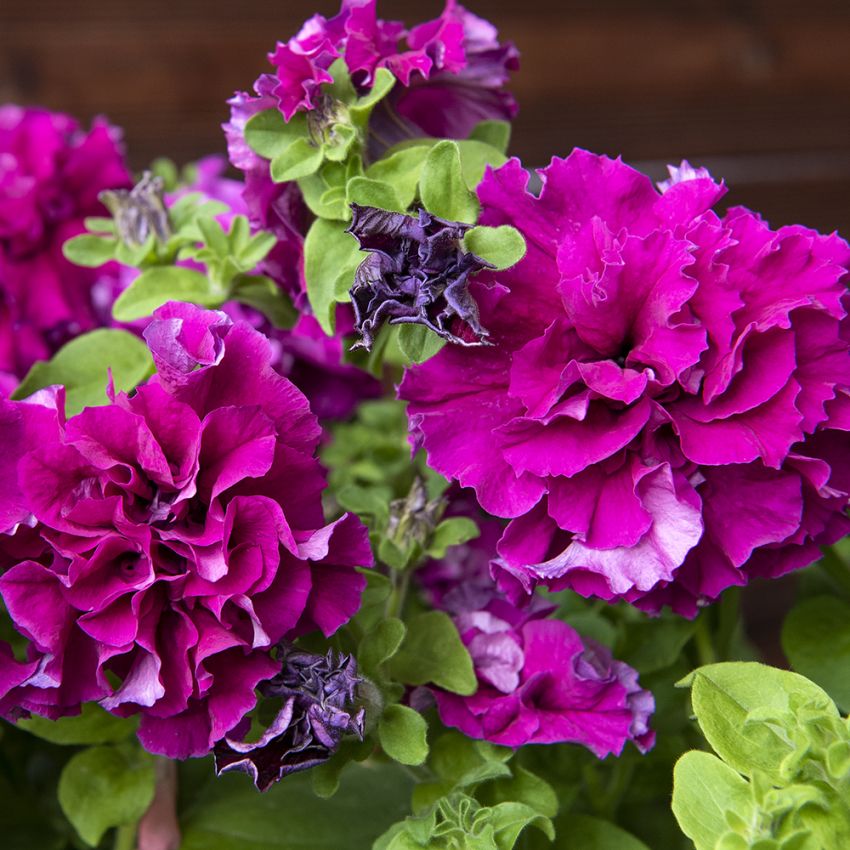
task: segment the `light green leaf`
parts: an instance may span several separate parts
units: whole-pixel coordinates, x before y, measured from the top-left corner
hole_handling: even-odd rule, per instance
[[[227,236],[218,221],[213,218],[201,217],[197,219],[197,226],[207,247],[220,257],[227,257],[230,253],[230,248]]]
[[[403,764],[410,765],[418,765],[424,762],[428,755],[427,734],[427,723],[419,713],[404,705],[397,704],[386,707],[379,723],[378,736],[382,747],[388,756]]]
[[[246,270],[251,270],[256,267],[258,263],[265,259],[277,242],[277,238],[274,234],[265,232],[259,232],[245,242],[244,246],[235,252],[239,264]],[[245,220],[239,217],[238,220]]]
[[[91,846],[96,846],[108,828],[134,823],[147,809],[153,799],[155,779],[153,758],[139,748],[100,746],[87,749],[73,756],[63,769],[58,785],[58,798],[63,811],[84,841]]]
[[[252,307],[265,315],[276,328],[291,328],[297,319],[298,314],[289,298],[275,281],[262,275],[239,275],[234,281],[231,296],[235,300]]]
[[[403,149],[386,158],[379,160],[370,166],[366,172],[366,177],[392,185],[394,189],[401,207],[404,211],[410,206],[415,198],[422,168],[429,150],[428,146],[420,145]]]
[[[457,141],[460,154],[462,170],[465,183],[473,193],[481,181],[488,166],[499,167],[507,162],[507,157],[499,150],[481,141],[472,139]]]
[[[409,363],[422,363],[429,359],[440,351],[445,346],[446,341],[424,325],[409,323],[401,323],[398,328],[397,342],[402,353]]]
[[[558,830],[558,838],[562,845],[563,850],[649,850],[644,843],[611,822],[585,815],[569,813],[563,829]]]
[[[554,827],[550,819],[542,815],[533,808],[520,802],[504,802],[490,808],[487,822],[493,827],[495,840],[498,850],[512,850],[515,846],[519,836],[526,827],[533,826],[542,831],[549,840],[553,841],[555,837]]]
[[[118,244],[118,240],[114,237],[105,237],[89,234],[82,234],[65,241],[62,247],[63,254],[70,262],[82,267],[98,267],[114,259]]]
[[[334,335],[335,304],[349,301],[348,291],[353,284],[354,272],[365,256],[360,252],[356,239],[345,231],[340,222],[317,219],[312,225],[306,237],[304,248],[305,273],[308,297],[317,320],[327,335]]]
[[[281,154],[298,138],[306,138],[307,134],[306,120],[303,113],[296,113],[288,124],[276,107],[261,112],[251,117],[245,125],[245,139],[250,148],[261,156],[270,160]]]
[[[110,368],[116,391],[129,391],[153,374],[153,360],[144,342],[126,331],[115,329],[97,329],[72,340],[60,349],[50,361],[36,362],[11,397],[18,399],[25,398],[40,389],[59,383],[66,388],[66,414],[71,416],[88,406],[100,406],[108,403],[106,388]]]
[[[377,674],[380,666],[397,652],[406,632],[406,628],[401,620],[392,617],[381,621],[361,641],[356,655],[359,666],[366,676],[373,677]]]
[[[694,621],[672,616],[667,617],[644,619],[626,623],[614,655],[645,675],[670,666],[680,657],[682,649],[694,633],[696,626]]]
[[[487,787],[488,797],[492,797],[497,802],[519,802],[525,804],[546,817],[553,818],[557,815],[559,807],[558,796],[550,784],[540,777],[518,765],[512,765],[513,776],[499,779]],[[569,818],[574,817],[571,812]]]
[[[259,794],[243,775],[228,775],[218,778],[212,777],[182,818],[183,840],[181,850],[325,850],[349,848],[366,848],[393,823],[404,818],[408,811],[411,782],[396,765],[350,766],[343,775],[339,790],[332,800],[322,800],[314,794],[308,772],[288,777],[265,794]]]
[[[398,212],[403,212],[405,208],[401,203],[394,188],[388,183],[366,177],[356,177],[349,181],[346,190],[348,203],[353,203],[363,206],[373,207]]]
[[[369,92],[355,102],[351,108],[352,113],[360,119],[364,117],[368,117],[368,113],[391,91],[395,84],[395,77],[387,68],[380,68],[376,71],[373,85]]]
[[[343,104],[351,104],[356,98],[357,94],[350,77],[346,62],[342,57],[335,60],[328,70],[334,81],[324,86],[323,93],[331,98]]]
[[[672,809],[681,829],[694,843],[697,850],[714,850],[716,843],[728,830],[726,812],[733,812],[746,821],[752,820],[755,812],[749,785],[738,773],[715,756],[705,752],[691,751],[682,756],[675,765]]]
[[[326,142],[323,147],[324,155],[327,159],[333,162],[343,162],[348,155],[357,137],[357,132],[352,126],[340,123],[335,125],[332,131],[330,140]]]
[[[498,270],[507,269],[517,264],[524,256],[526,252],[526,243],[520,232],[508,224],[497,227],[478,226],[468,231],[463,240],[464,250],[475,255],[489,263]]]
[[[322,164],[324,157],[323,149],[314,145],[306,138],[298,138],[285,149],[271,160],[271,174],[273,181],[277,183],[293,181],[310,175],[316,172]]]
[[[152,253],[156,242],[155,236],[151,234],[142,245],[129,245],[122,241],[118,240],[116,244],[115,253],[115,259],[121,264],[133,267],[137,267],[143,264]]]
[[[345,221],[350,219],[351,215],[346,202],[346,170],[340,163],[325,162],[321,169],[314,174],[298,180],[298,185],[311,212],[318,217]]]
[[[396,680],[412,685],[432,683],[449,691],[463,695],[472,695],[477,688],[477,681],[470,656],[449,616],[442,611],[430,611],[417,616],[408,623],[408,633],[399,651],[388,663],[390,673]]]
[[[804,600],[795,607],[785,620],[782,631],[782,643],[783,649],[794,670],[812,680],[826,690],[844,712],[850,712],[850,604],[836,597],[821,596]]]
[[[509,122],[497,120],[484,120],[477,125],[470,134],[469,139],[479,141],[487,144],[504,154],[506,154],[510,141],[511,133],[511,126]]]
[[[30,733],[53,743],[64,745],[87,745],[109,743],[123,740],[133,735],[138,725],[138,717],[122,718],[109,713],[95,703],[83,703],[81,715],[62,717],[54,721],[36,716],[18,721],[17,726],[24,729]]]
[[[474,521],[467,517],[454,517],[444,520],[437,525],[431,538],[427,551],[431,557],[439,559],[444,557],[449,547],[462,544],[476,538],[480,535],[480,530]]]
[[[84,225],[89,232],[96,234],[115,234],[116,230],[114,219],[110,217],[93,216],[84,218]]]
[[[157,308],[170,301],[190,302],[205,307],[217,307],[224,301],[224,295],[216,290],[207,276],[196,270],[177,266],[155,266],[143,271],[119,297],[113,306],[113,317],[120,322],[130,322],[151,315]]]
[[[447,220],[474,224],[479,214],[478,201],[468,188],[463,175],[458,143],[448,140],[444,140],[433,146],[428,153],[420,176],[420,195],[425,208],[434,215]]]

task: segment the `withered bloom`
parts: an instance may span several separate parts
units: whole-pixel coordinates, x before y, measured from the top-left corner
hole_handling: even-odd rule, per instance
[[[355,710],[356,689],[359,681],[354,657],[335,653],[332,649],[324,656],[289,648],[283,652],[281,673],[259,687],[264,696],[282,698],[283,703],[273,722],[257,741],[249,742],[227,737],[214,747],[217,774],[233,771],[242,771],[249,774],[260,791],[265,791],[286,775],[313,767],[329,759],[345,734],[363,735],[364,709]]]
[[[424,325],[449,342],[465,346],[486,346],[489,333],[480,323],[478,307],[468,290],[469,277],[491,266],[480,258],[463,250],[462,239],[471,226],[463,223],[442,220],[421,209],[417,217],[352,204],[353,218],[349,231],[356,237],[362,250],[371,252],[357,269],[353,286],[350,292],[355,314],[355,328],[361,337],[354,347],[369,350],[383,321],[393,324],[411,323]]]
[[[130,190],[109,190],[101,192],[97,197],[113,214],[119,238],[130,247],[143,245],[152,233],[159,243],[165,243],[172,234],[172,230],[164,198],[164,181],[146,171],[138,183]]]

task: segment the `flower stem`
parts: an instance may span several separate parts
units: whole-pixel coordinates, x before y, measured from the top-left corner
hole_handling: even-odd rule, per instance
[[[721,660],[727,660],[733,657],[732,646],[739,625],[741,605],[741,589],[737,587],[729,587],[721,597],[718,606],[718,627],[716,643]]]
[[[138,825],[135,821],[134,823],[117,827],[114,839],[113,850],[135,850],[136,846],[137,826]]]
[[[176,812],[178,785],[177,764],[172,760],[156,757],[156,783],[154,799],[139,823],[138,850],[178,850],[181,840],[180,830]],[[121,850],[133,850],[130,846]]]
[[[713,643],[710,628],[710,620],[705,610],[698,619],[694,636],[699,660],[701,666],[716,663],[717,659],[717,655]]]

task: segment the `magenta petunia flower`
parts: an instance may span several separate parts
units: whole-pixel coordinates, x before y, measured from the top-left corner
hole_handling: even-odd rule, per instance
[[[609,599],[622,598],[654,611],[666,604],[689,616],[724,589],[755,576],[777,576],[818,559],[820,545],[832,543],[850,530],[845,512],[850,484],[846,431],[850,425],[850,341],[845,276],[850,250],[843,240],[796,226],[773,230],[753,213],[737,207],[720,217],[710,209],[726,189],[684,163],[659,192],[646,177],[620,162],[578,150],[539,172],[545,185],[539,198],[527,192],[528,176],[516,160],[488,173],[479,189],[484,225],[515,225],[527,239],[528,255],[510,271],[482,274],[470,285],[494,348],[466,350],[452,345],[424,364],[408,370],[399,394],[408,401],[414,443],[425,445],[433,468],[473,489],[486,511],[511,520],[499,545],[503,586],[527,592],[540,583]]]
[[[111,274],[110,269],[82,269],[71,264],[61,255],[63,241],[84,231],[84,217],[107,214],[97,195],[101,190],[127,187],[130,181],[120,141],[120,131],[98,118],[86,134],[70,116],[41,109],[0,105],[0,390],[9,390],[24,376],[34,361],[48,356],[72,337],[99,324],[91,289],[100,279]]]
[[[451,614],[474,662],[479,688],[473,696],[461,696],[437,689],[433,690],[442,722],[473,737],[512,747],[535,743],[573,742],[584,745],[601,758],[611,753],[619,754],[630,739],[644,752],[653,746],[654,736],[648,725],[655,706],[652,694],[639,686],[637,672],[622,662],[613,660],[608,649],[582,639],[574,629],[560,620],[545,619],[555,608],[536,593],[521,608],[514,605],[497,589],[488,569],[502,525],[497,521],[478,517],[482,536],[449,552],[445,560],[428,563],[416,576],[432,603]]]
[[[25,710],[51,717],[75,713],[82,702],[94,700],[117,715],[141,715],[139,738],[150,751],[180,758],[205,754],[255,705],[255,685],[278,672],[270,650],[279,640],[317,629],[330,636],[357,611],[365,581],[354,568],[372,563],[366,530],[352,514],[326,525],[321,504],[324,476],[314,454],[321,431],[304,395],[271,368],[270,342],[247,325],[187,304],[169,304],[158,310],[145,333],[159,373],[131,396],[120,394],[107,406],[88,409],[64,422],[60,391],[43,391],[25,402],[3,402],[0,426],[10,438],[2,440],[2,463],[7,483],[0,500],[0,594],[17,630],[31,641],[26,670],[0,652],[0,702],[7,717]]]

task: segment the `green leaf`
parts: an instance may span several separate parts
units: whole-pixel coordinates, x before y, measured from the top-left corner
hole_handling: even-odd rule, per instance
[[[340,123],[334,125],[330,140],[325,142],[323,146],[323,155],[329,160],[333,162],[343,162],[347,157],[357,137],[357,132],[352,126]]]
[[[58,788],[58,798],[63,811],[84,841],[91,846],[96,846],[108,828],[135,823],[147,809],[153,798],[155,781],[153,759],[138,748],[120,748],[112,746],[100,746],[87,749],[73,756],[62,771]]]
[[[403,622],[396,618],[388,618],[380,622],[361,640],[357,653],[357,660],[360,668],[366,676],[374,677],[382,664],[390,658],[398,651],[406,632],[406,628]]]
[[[339,163],[325,162],[321,169],[314,174],[298,180],[298,185],[311,212],[319,218],[329,218],[341,221],[350,220],[351,214],[346,201],[346,185],[347,179],[345,169]]]
[[[403,323],[398,326],[397,341],[403,355],[409,363],[422,363],[429,359],[440,351],[445,346],[446,341],[424,325],[409,323]]]
[[[371,569],[358,571],[366,578],[367,584],[362,597],[361,606],[355,618],[355,622],[365,631],[372,629],[380,622],[384,615],[385,604],[392,590],[392,584],[387,577]]]
[[[540,777],[518,765],[513,765],[513,776],[509,778],[501,778],[487,786],[488,797],[492,797],[494,802],[520,802],[532,808],[539,813],[547,817],[553,818],[557,815],[559,807],[558,796],[550,784]],[[571,812],[569,818],[573,817]]]
[[[323,149],[314,145],[306,138],[297,138],[284,150],[273,158],[271,162],[271,174],[273,181],[277,183],[293,181],[314,174],[322,164],[324,157]]]
[[[297,113],[288,124],[276,107],[261,112],[251,117],[245,125],[245,139],[250,148],[261,156],[270,160],[281,154],[298,138],[306,138],[307,134],[306,120],[303,113]]]
[[[377,161],[367,169],[366,174],[368,178],[389,184],[394,188],[401,208],[405,210],[412,204],[416,194],[422,169],[429,150],[428,146],[420,145],[400,150],[388,157]]]
[[[680,657],[682,649],[692,636],[696,627],[696,623],[679,617],[662,617],[658,618],[643,619],[625,624],[614,655],[645,675],[670,666]]]
[[[334,100],[344,104],[349,104],[356,100],[357,94],[356,90],[351,80],[347,65],[344,59],[340,58],[335,60],[328,70],[333,81],[325,86],[322,93],[327,95]]]
[[[507,269],[517,264],[524,256],[526,252],[526,243],[520,232],[508,224],[497,227],[478,226],[468,231],[463,240],[464,250],[475,255],[489,263],[498,270]]]
[[[368,117],[368,113],[391,91],[395,84],[395,77],[387,68],[379,68],[375,74],[374,82],[372,87],[369,92],[355,102],[351,107],[351,112],[357,117],[362,120],[364,117]]]
[[[354,203],[362,206],[366,206],[398,212],[404,212],[405,208],[401,203],[394,188],[388,183],[366,177],[355,177],[348,182],[346,190],[348,203]]]
[[[611,822],[585,815],[569,813],[563,832],[559,831],[559,841],[563,842],[563,850],[649,850],[644,843]]]
[[[376,527],[384,527],[389,517],[389,502],[392,497],[392,490],[382,487],[363,487],[355,485],[349,485],[342,488],[336,495],[338,504],[344,509],[355,513],[359,516],[374,519]]]
[[[110,743],[126,739],[134,734],[138,724],[138,717],[122,718],[109,713],[95,703],[83,703],[81,715],[62,717],[54,721],[35,716],[17,721],[17,726],[36,736],[56,744],[67,745],[86,745]]]
[[[95,234],[108,234],[115,235],[116,229],[114,220],[110,217],[91,216],[84,219],[84,224],[87,230]]]
[[[97,329],[72,340],[60,349],[50,361],[36,362],[13,394],[13,398],[22,399],[45,387],[60,384],[66,388],[66,414],[71,417],[87,406],[100,406],[108,403],[106,388],[110,369],[116,391],[129,391],[153,374],[153,361],[144,342],[126,331],[115,329]]]
[[[427,732],[427,723],[419,713],[404,705],[396,704],[386,707],[379,723],[378,736],[382,747],[387,755],[404,765],[421,765],[428,755]]]
[[[221,225],[216,219],[212,218],[200,217],[197,221],[198,228],[203,238],[204,243],[217,255],[224,258],[228,257],[230,253],[230,247],[228,239]]]
[[[217,307],[224,301],[224,295],[215,289],[207,276],[197,270],[176,266],[157,266],[144,270],[119,297],[113,306],[113,317],[120,322],[129,322],[151,315],[157,308],[170,301],[190,302],[205,307]]]
[[[194,803],[190,805],[181,818],[183,837],[182,850],[325,850],[349,848],[366,848],[392,824],[407,815],[411,783],[396,765],[361,766],[354,764],[344,772],[338,793],[330,800],[319,799],[313,792],[311,779],[307,773],[290,776],[264,794],[258,794],[244,776],[226,775],[219,778],[211,777]],[[191,787],[191,782],[184,779],[180,788]],[[207,771],[212,775],[212,766],[205,765]]]
[[[140,267],[152,254],[156,241],[155,237],[152,233],[142,245],[129,245],[119,240],[117,241],[114,256],[117,261],[123,265],[134,267]]]
[[[474,224],[479,214],[478,201],[468,188],[463,175],[458,144],[454,141],[444,140],[433,146],[429,151],[422,169],[420,181],[420,195],[425,208],[431,213],[443,219]]]
[[[542,831],[549,840],[553,841],[555,837],[554,827],[550,819],[542,815],[531,807],[519,802],[503,802],[489,809],[487,821],[494,831],[495,842],[498,850],[512,850],[515,846],[519,836],[526,827],[533,826]]]
[[[312,225],[306,237],[304,248],[305,273],[308,297],[317,320],[327,335],[334,335],[335,304],[349,300],[348,292],[353,284],[354,272],[364,257],[359,250],[356,239],[345,231],[340,222],[317,219]]]
[[[252,307],[262,313],[276,328],[291,328],[298,318],[298,314],[288,297],[276,282],[269,278],[261,275],[240,275],[234,280],[231,296],[234,300]]]
[[[704,752],[692,751],[682,756],[675,765],[672,809],[681,829],[694,843],[697,850],[714,850],[716,843],[728,830],[726,812],[733,812],[747,821],[752,820],[755,813],[749,785],[741,776],[715,756]]]
[[[497,120],[484,120],[477,125],[470,134],[469,139],[479,141],[487,144],[504,154],[506,153],[510,142],[511,132],[511,126],[509,122]]]
[[[114,237],[104,237],[88,234],[82,234],[65,241],[62,247],[63,256],[71,262],[79,266],[88,267],[98,267],[114,259],[119,240]]]
[[[499,150],[483,142],[472,139],[458,141],[457,143],[460,154],[463,177],[468,188],[473,192],[481,182],[488,166],[499,167],[507,162],[507,157]]]
[[[785,620],[782,631],[782,647],[794,670],[812,680],[826,690],[843,712],[850,712],[850,604],[838,598],[829,596],[819,596],[802,601],[791,612]]]
[[[480,535],[480,531],[476,523],[468,517],[452,517],[439,523],[435,529],[430,541],[427,552],[431,557],[439,559],[444,557],[449,547],[462,544],[476,538]]]
[[[790,711],[792,696],[795,701],[808,703],[838,717],[837,709],[825,692],[801,676],[754,662],[727,662],[701,667],[680,684],[690,684],[693,710],[702,731],[711,746],[726,763],[744,775],[752,775],[754,770],[760,770],[773,779],[781,781],[780,764],[794,749],[785,736],[766,723],[746,723],[749,713],[771,709],[778,713]]]
[[[388,663],[390,673],[396,680],[412,685],[432,683],[449,691],[463,695],[472,695],[477,688],[477,681],[470,656],[449,616],[442,611],[430,611],[417,616],[408,623],[408,633],[399,651]]]
[[[380,542],[377,552],[378,560],[395,570],[403,570],[408,566],[410,553],[402,549],[390,537],[385,537]]]

